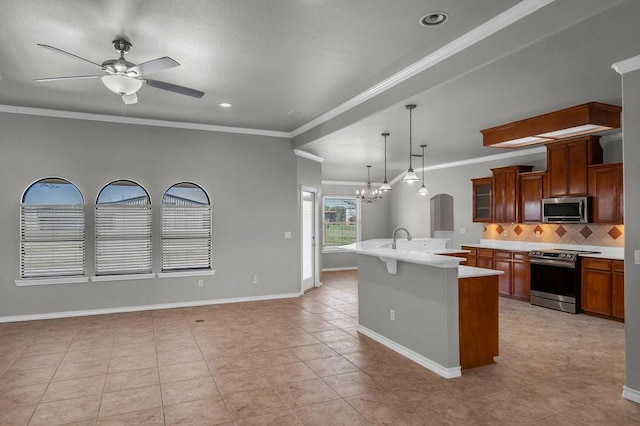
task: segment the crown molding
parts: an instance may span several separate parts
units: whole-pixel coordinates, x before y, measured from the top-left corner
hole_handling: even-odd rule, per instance
[[[546,153],[546,146],[539,147],[514,151],[498,154],[480,157],[457,161],[430,166],[424,168],[418,168],[414,170],[417,173],[425,171],[425,172],[448,168],[459,167],[474,164],[482,163],[517,157],[542,153]],[[404,171],[389,182],[392,186],[404,177],[405,172]]]
[[[326,122],[395,86],[434,66],[465,49],[496,33],[506,27],[553,2],[555,0],[524,0],[475,28],[423,58],[352,98],[292,131],[291,136],[295,137],[321,124]]]
[[[366,182],[350,181],[340,181],[322,180],[321,183],[322,185],[326,185],[347,186],[361,186],[366,185]],[[372,182],[372,187],[376,184]]]
[[[324,162],[324,158],[315,155],[299,149],[294,149],[294,152],[297,156],[321,163],[323,163]]]
[[[626,73],[640,69],[640,55],[633,57],[614,63],[612,67],[616,72],[622,75]]]
[[[245,128],[195,123],[162,120],[108,115],[49,109],[4,105],[0,104],[0,112],[39,116],[84,120],[115,123],[128,124],[185,129],[227,133],[241,134],[282,138],[291,138],[291,133],[258,129]]]

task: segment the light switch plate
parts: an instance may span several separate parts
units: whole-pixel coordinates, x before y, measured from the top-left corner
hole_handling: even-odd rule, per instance
[[[284,238],[286,239],[290,239],[292,235],[290,231],[285,231],[284,234]]]
[[[635,250],[634,253],[634,262],[636,265],[640,265],[640,250]]]

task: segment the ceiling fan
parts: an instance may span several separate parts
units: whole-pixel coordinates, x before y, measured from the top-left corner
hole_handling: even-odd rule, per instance
[[[178,62],[167,56],[148,61],[137,65],[126,60],[124,56],[133,45],[128,41],[123,39],[117,39],[112,42],[115,48],[120,54],[120,58],[107,60],[100,64],[52,46],[38,43],[38,46],[87,62],[99,68],[106,73],[101,74],[44,78],[34,80],[38,82],[45,82],[65,80],[94,79],[99,78],[109,90],[121,96],[125,104],[137,104],[137,97],[136,92],[145,84],[152,87],[184,95],[200,98],[204,97],[204,92],[166,82],[146,78],[147,74],[166,70],[180,65]]]

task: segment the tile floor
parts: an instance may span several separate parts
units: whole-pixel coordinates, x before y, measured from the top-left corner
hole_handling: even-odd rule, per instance
[[[445,380],[357,333],[357,279],[354,272],[324,273],[324,286],[296,299],[269,301],[19,323],[0,324],[0,425],[147,425],[180,424],[205,425],[348,425],[371,424],[415,425],[524,424],[561,425],[609,425],[640,424],[640,405],[621,399],[624,370],[624,325],[583,315],[574,316],[502,298],[500,305],[500,354],[494,365],[464,372],[461,378]]]

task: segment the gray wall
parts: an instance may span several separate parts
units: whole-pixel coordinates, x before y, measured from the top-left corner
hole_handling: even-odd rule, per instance
[[[2,200],[0,207],[0,267],[3,272],[0,282],[0,316],[131,306],[248,296],[292,293],[300,291],[299,270],[299,243],[296,177],[296,159],[289,139],[65,119],[0,113],[0,196]],[[153,206],[153,244],[154,272],[160,272],[160,201],[165,190],[178,181],[192,181],[202,186],[209,194],[213,203],[213,265],[217,275],[204,277],[205,285],[199,289],[196,277],[22,287],[15,287],[14,280],[19,278],[19,205],[22,192],[33,182],[45,176],[62,176],[78,186],[86,200],[86,272],[93,275],[93,214],[97,192],[108,182],[118,179],[131,179],[144,186],[150,194]],[[284,231],[292,231],[292,239],[284,239]],[[258,274],[258,284],[251,284],[251,276]]]
[[[638,211],[640,207],[640,191],[635,186],[640,180],[640,169],[637,165],[640,158],[640,123],[637,119],[640,115],[640,69],[623,75],[623,130],[624,136],[623,149],[625,190],[624,188],[625,246],[625,313],[626,335],[626,386],[640,393],[640,266],[634,264],[634,250],[640,250],[640,220],[638,220]]]
[[[384,193],[381,201],[373,204],[363,204],[361,207],[361,239],[366,240],[378,238],[390,238],[393,228],[390,227],[389,215],[391,203],[391,192]],[[345,268],[356,268],[356,255],[353,253],[322,253],[322,265],[323,269]],[[322,187],[322,194],[326,196],[343,195],[355,196],[357,190],[363,189],[363,185],[342,185],[324,184]]]

